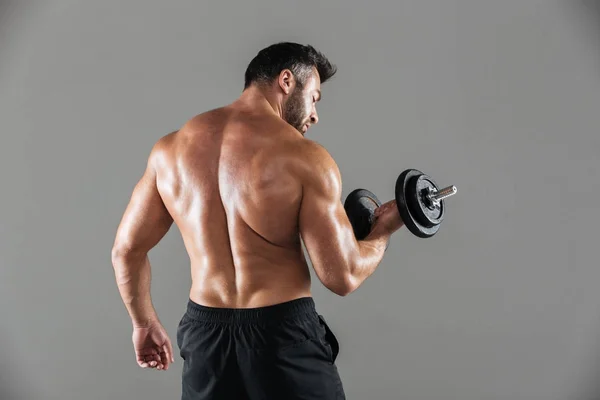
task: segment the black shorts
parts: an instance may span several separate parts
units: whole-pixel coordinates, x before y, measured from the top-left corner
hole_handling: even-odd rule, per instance
[[[338,342],[323,318],[317,314],[313,298],[307,297],[267,307],[247,309],[212,308],[199,305],[190,300],[186,311],[177,328],[177,344],[184,362],[182,374],[182,400],[197,400],[220,399],[243,400],[346,399],[335,362],[339,349]]]

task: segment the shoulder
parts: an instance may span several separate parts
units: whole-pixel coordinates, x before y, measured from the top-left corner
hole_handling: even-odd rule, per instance
[[[296,150],[297,170],[303,181],[308,185],[315,184],[319,186],[325,186],[336,191],[341,190],[341,176],[339,168],[329,151],[321,144],[315,141],[304,138],[296,144]]]
[[[299,154],[303,159],[307,161],[316,168],[323,169],[335,168],[337,166],[332,156],[326,148],[321,144],[315,141],[305,138],[300,141],[298,147]]]
[[[225,121],[230,114],[230,112],[226,106],[212,109],[198,114],[189,119],[181,128],[180,131],[185,132],[195,132],[199,130],[205,130],[208,125],[220,125],[224,121]]]
[[[218,108],[200,113],[187,120],[180,128],[165,135],[156,140],[152,147],[150,155],[153,158],[160,158],[160,156],[171,151],[178,143],[189,141],[191,138],[196,137],[199,131],[206,131],[207,124],[213,123],[217,120],[222,118],[225,112],[225,108]]]
[[[157,140],[153,144],[148,157],[148,165],[155,168],[161,165],[165,160],[171,152],[174,143],[177,139],[180,134],[180,130],[176,130],[172,132],[161,137]]]

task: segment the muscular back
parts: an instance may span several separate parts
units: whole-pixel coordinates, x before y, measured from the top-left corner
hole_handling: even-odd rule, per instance
[[[191,263],[192,287],[190,297],[196,302],[211,306],[236,307],[255,307],[310,295],[310,276],[301,246],[298,223],[302,194],[302,172],[305,167],[302,155],[309,141],[276,116],[254,116],[229,108],[221,108],[196,117],[187,123],[182,129],[163,138],[156,148],[156,185],[163,203],[181,232]]]
[[[143,176],[136,186],[118,229],[112,252],[113,263],[122,297],[133,315],[143,315],[153,310],[149,296],[150,272],[148,253],[168,231],[173,222],[179,227],[191,262],[192,285],[189,298],[200,304],[216,307],[247,308],[271,305],[310,295],[310,275],[301,244],[302,238],[318,278],[332,292],[344,296],[355,290],[372,274],[383,256],[389,236],[402,225],[394,202],[386,203],[367,238],[357,242],[341,201],[341,177],[336,164],[323,147],[305,138],[279,117],[268,113],[258,114],[227,106],[195,117],[177,131],[163,137],[153,147]]]

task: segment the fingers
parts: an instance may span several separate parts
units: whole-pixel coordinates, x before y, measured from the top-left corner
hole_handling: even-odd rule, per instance
[[[151,369],[164,370],[168,369],[168,366],[166,366],[162,363],[158,361],[154,360],[150,361],[138,361],[138,365],[142,368],[146,369],[150,368]]]
[[[171,344],[169,341],[163,346],[162,350],[163,350],[160,355],[161,355],[161,361],[166,365],[167,365],[174,362],[174,358]]]
[[[157,349],[149,349],[144,352],[145,354],[138,355],[137,360],[138,365],[142,368],[148,368],[160,370],[168,370],[170,364],[174,362],[174,358],[172,348],[170,341],[167,341],[163,346]]]
[[[395,200],[391,200],[387,202],[382,204],[382,205],[375,209],[374,214],[377,217],[381,216],[383,214],[388,210],[394,206],[395,206]]]
[[[154,354],[140,355],[137,358],[137,362],[140,367],[145,368],[155,368],[159,366],[160,366],[160,362],[161,360],[160,356],[156,350],[152,350]]]
[[[164,367],[161,361],[161,357],[158,351],[154,350],[154,354],[142,355],[138,355],[137,360],[138,365],[142,368],[154,368],[161,369]]]
[[[138,364],[141,366],[145,364],[148,364],[155,359],[154,356],[157,352],[153,349],[145,349],[142,351],[137,352],[136,356]]]
[[[174,358],[173,354],[172,347],[170,340],[167,339],[166,343],[162,346],[160,354],[160,360],[159,360],[161,364],[164,368],[166,370],[168,369],[170,364],[174,362]]]

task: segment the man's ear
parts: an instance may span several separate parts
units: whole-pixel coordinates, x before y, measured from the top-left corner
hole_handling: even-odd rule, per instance
[[[283,69],[279,75],[278,82],[279,86],[284,93],[288,95],[292,92],[296,83],[293,73],[288,69]]]

